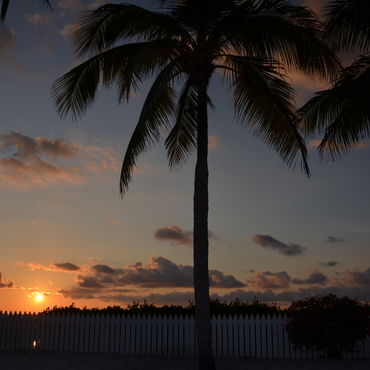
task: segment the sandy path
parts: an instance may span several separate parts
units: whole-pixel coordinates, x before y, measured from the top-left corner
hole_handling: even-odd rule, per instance
[[[8,352],[0,353],[0,370],[115,370],[196,370],[196,364],[193,358],[175,358],[143,356],[128,356],[93,353],[50,352],[34,351],[28,352]],[[253,360],[237,359],[239,360],[217,360],[217,370],[298,370],[302,369],[307,370],[343,370],[347,369],[360,370],[370,370],[370,360],[344,360],[340,361],[332,360]]]

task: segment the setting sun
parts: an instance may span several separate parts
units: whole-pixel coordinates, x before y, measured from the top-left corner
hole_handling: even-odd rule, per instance
[[[44,300],[44,295],[42,294],[38,294],[35,296],[35,300],[38,302],[40,302]]]

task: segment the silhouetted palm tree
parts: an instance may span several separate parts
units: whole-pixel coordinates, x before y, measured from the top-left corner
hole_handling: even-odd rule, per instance
[[[123,162],[120,181],[121,195],[127,190],[137,158],[165,133],[167,137],[165,142],[170,166],[174,166],[185,160],[194,147],[197,152],[194,186],[194,279],[199,369],[210,370],[215,368],[212,354],[209,303],[208,250],[208,107],[214,107],[208,93],[211,76],[223,76],[226,85],[232,89],[236,115],[252,133],[274,148],[288,165],[293,165],[300,154],[302,170],[309,174],[305,144],[299,133],[297,117],[295,113],[293,89],[285,79],[283,65],[327,78],[335,75],[336,59],[321,40],[321,24],[308,8],[291,6],[284,0],[174,0],[158,2],[165,6],[162,12],[150,11],[131,4],[108,4],[81,16],[74,34],[74,51],[80,58],[88,54],[91,58],[77,66],[56,81],[52,91],[60,116],[71,114],[75,118],[79,118],[93,102],[100,84],[107,87],[116,82],[119,101],[129,100],[131,94],[143,80],[152,77],[154,80],[146,98],[136,127],[129,142]]]
[[[3,23],[6,17],[8,10],[10,2],[10,0],[2,0],[1,3],[0,21],[2,23]],[[51,2],[48,0],[41,0],[44,4],[50,8],[51,11],[52,9]]]
[[[321,155],[328,155],[332,160],[354,148],[362,139],[370,137],[370,14],[370,0],[336,0],[329,2],[325,14],[327,22],[326,29],[327,39],[336,52],[358,50],[365,55],[359,55],[350,66],[342,70],[329,89],[318,92],[300,111],[304,121],[304,128],[307,133],[325,133],[319,148]]]

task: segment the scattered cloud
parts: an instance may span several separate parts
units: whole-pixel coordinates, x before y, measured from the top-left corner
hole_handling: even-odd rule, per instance
[[[76,29],[77,25],[75,24],[65,24],[63,28],[60,32],[60,35],[65,38],[69,40],[70,39],[71,39],[73,34]]]
[[[367,288],[370,292],[370,268],[366,269],[368,270],[362,271],[351,271],[347,272],[347,276],[348,276],[350,282],[356,285]]]
[[[96,264],[84,269],[77,275],[76,280],[78,288],[96,289],[96,294],[100,289],[101,292],[119,288],[120,289],[134,286],[138,288],[184,288],[193,286],[193,266],[187,265],[177,264],[161,256],[157,257],[152,256],[146,265],[139,262],[128,265],[123,268],[116,268],[103,264]],[[222,272],[214,269],[209,271],[210,282],[210,286],[217,288],[231,288],[244,287],[247,285],[230,275],[226,275]],[[46,265],[29,264],[30,267],[52,271],[56,271],[55,264],[44,266]]]
[[[5,281],[2,280],[2,274],[0,271],[0,289],[8,289],[13,288],[14,285],[12,281],[9,280]]]
[[[328,236],[325,240],[325,242],[334,243],[340,243],[344,241],[345,240],[340,237],[332,236]]]
[[[366,149],[370,148],[370,139],[364,139],[358,143],[353,145],[353,149],[357,150]],[[318,148],[321,143],[321,140],[319,139],[312,139],[314,140],[310,140],[307,145],[309,149],[316,148]],[[332,144],[329,142],[325,145],[329,146]],[[336,146],[340,146],[339,144]]]
[[[121,229],[124,225],[123,221],[114,217],[110,217],[107,219],[108,223],[109,223],[114,226],[120,229]]]
[[[70,15],[76,15],[86,8],[84,6],[83,0],[59,0],[57,5],[60,9],[60,15],[63,17]]]
[[[44,265],[32,262],[31,262],[26,265],[32,270],[39,270],[55,272],[60,272],[75,273],[81,270],[82,269],[78,266],[74,264],[69,262],[59,263],[53,263],[48,265]]]
[[[307,248],[297,244],[292,243],[288,244],[282,242],[268,235],[255,234],[252,238],[253,241],[264,248],[274,250],[283,255],[290,256],[302,255]]]
[[[91,0],[91,2],[90,3],[86,5],[86,9],[89,10],[93,10],[107,3],[107,1],[105,0]]]
[[[41,137],[30,137],[15,131],[0,135],[0,189],[5,189],[28,190],[34,187],[46,187],[62,183],[72,185],[79,185],[83,184],[87,173],[96,175],[109,172],[117,172],[119,167],[118,152],[115,148],[105,145],[91,145],[79,143],[74,144],[60,139],[52,139]],[[57,162],[63,160],[65,161],[74,158],[74,166],[68,165],[63,165]]]
[[[257,272],[249,281],[250,285],[259,289],[264,290],[284,289],[289,288],[291,284],[302,285],[320,285],[328,283],[328,278],[323,274],[317,271],[313,272],[305,279],[294,278],[289,275],[286,271],[276,272],[264,271],[266,272]]]
[[[45,13],[36,13],[34,14],[26,14],[26,18],[32,25],[36,27],[39,26],[48,25],[52,25],[53,23],[50,15]]]
[[[15,31],[11,28],[3,25],[1,26],[0,27],[0,59],[6,58],[7,57],[12,53],[13,53],[16,47],[16,36]]]
[[[338,265],[338,262],[334,261],[330,261],[326,262],[321,262],[320,265],[324,267],[333,267]]]
[[[301,285],[305,284],[307,285],[320,284],[325,284],[329,281],[328,280],[327,276],[317,271],[316,272],[311,273],[309,277],[305,279],[298,279],[296,278],[291,281],[293,284],[297,284]]]
[[[291,278],[287,272],[283,271],[275,273],[268,271],[263,272],[257,272],[253,278],[249,282],[251,286],[256,287],[263,290],[270,289],[277,289],[288,288],[291,282]]]
[[[192,232],[187,230],[182,229],[180,226],[176,225],[171,225],[173,226],[163,227],[157,229],[154,235],[155,237],[156,238],[160,240],[169,241],[179,245],[188,246],[192,245]]]
[[[0,188],[15,188],[19,190],[27,190],[34,186],[38,186],[43,187],[62,182],[73,184],[80,184],[82,181],[82,176],[79,169],[74,167],[68,167],[51,163],[49,159],[67,158],[71,158],[75,152],[73,147],[65,141],[60,140],[48,139],[40,137],[33,138],[16,132],[11,132],[7,134],[0,135],[0,151],[3,155],[0,159]]]
[[[209,136],[208,139],[208,149],[210,150],[214,150],[218,148],[220,143],[220,137],[218,136]]]

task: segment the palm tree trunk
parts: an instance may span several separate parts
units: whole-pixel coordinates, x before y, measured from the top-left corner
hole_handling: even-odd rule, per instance
[[[198,84],[198,101],[197,124],[197,161],[195,170],[194,191],[194,245],[193,249],[194,267],[195,314],[197,335],[198,361],[199,370],[214,370],[216,369],[212,351],[209,294],[208,250],[208,167],[207,163],[208,151],[208,126],[207,103],[207,81]]]

